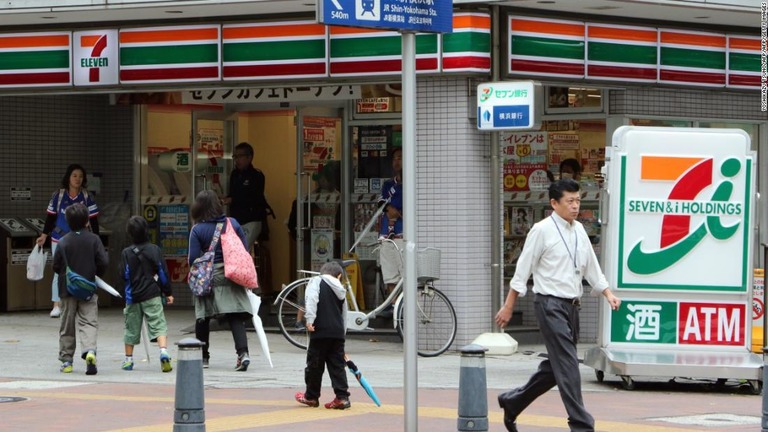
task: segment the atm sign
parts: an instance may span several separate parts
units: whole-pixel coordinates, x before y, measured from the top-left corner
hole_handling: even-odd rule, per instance
[[[746,306],[743,304],[711,303],[684,303],[680,302],[679,343],[683,345],[723,345],[738,346],[745,344]]]
[[[751,320],[747,314],[747,303],[703,302],[684,302],[624,299],[618,311],[613,312],[611,318],[611,342],[628,343],[700,346],[746,346],[746,326]]]

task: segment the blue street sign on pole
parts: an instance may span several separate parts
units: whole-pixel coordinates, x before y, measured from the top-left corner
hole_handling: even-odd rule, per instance
[[[453,9],[452,1],[448,0],[319,0],[317,15],[319,23],[330,25],[376,28],[400,31],[408,31],[430,33],[447,33],[452,32]]]

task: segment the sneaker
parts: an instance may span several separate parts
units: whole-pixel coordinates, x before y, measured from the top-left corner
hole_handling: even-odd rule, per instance
[[[131,360],[125,360],[121,366],[122,370],[131,371],[132,371],[134,366],[134,362]]]
[[[245,371],[247,370],[250,363],[250,361],[248,353],[243,353],[239,355],[238,356],[237,362],[236,364],[235,371]]]
[[[304,332],[306,331],[306,327],[303,321],[297,321],[294,326],[294,331],[299,332]]]
[[[66,362],[62,362],[60,369],[61,374],[62,373],[72,373],[73,371],[73,365],[71,361],[64,361]]]
[[[160,356],[161,368],[162,372],[166,373],[167,372],[171,372],[172,370],[171,358],[167,352],[162,352]]]
[[[342,410],[350,408],[351,404],[348,398],[341,399],[337,397],[330,402],[323,405],[327,409],[337,409]]]
[[[50,315],[51,318],[59,318],[61,313],[61,310],[59,306],[54,306],[49,315]]]
[[[89,351],[86,356],[85,358],[86,364],[86,375],[96,375],[97,373],[96,360],[96,356],[94,352],[93,351]]]
[[[202,365],[203,369],[208,369],[209,367],[209,358],[203,358],[202,361]]]
[[[305,394],[301,392],[299,392],[295,394],[295,400],[300,403],[306,405],[310,407],[318,407],[320,402],[316,399],[309,399],[305,398]]]

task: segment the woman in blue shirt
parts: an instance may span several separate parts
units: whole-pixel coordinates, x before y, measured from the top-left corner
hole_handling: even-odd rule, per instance
[[[61,181],[61,188],[52,195],[47,208],[47,215],[43,231],[36,241],[37,245],[42,248],[49,236],[51,237],[51,255],[54,256],[59,240],[70,231],[65,216],[66,209],[73,204],[82,203],[87,207],[89,215],[89,225],[92,232],[97,235],[99,234],[98,216],[99,210],[93,198],[87,191],[87,172],[80,164],[70,164],[67,168],[66,172]],[[52,297],[53,307],[50,313],[51,318],[58,318],[61,312],[60,307],[60,299],[58,289],[58,275],[54,273],[52,283]]]

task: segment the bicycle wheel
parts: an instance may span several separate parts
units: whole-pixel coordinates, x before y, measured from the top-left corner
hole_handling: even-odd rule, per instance
[[[418,343],[417,348],[419,356],[426,357],[435,357],[446,351],[454,341],[457,330],[457,321],[455,311],[449,299],[440,291],[432,287],[419,286],[417,293],[417,314],[418,326],[417,333]],[[405,302],[401,302],[396,312],[397,328],[402,339],[403,336],[404,322],[403,318]]]
[[[280,295],[280,299],[278,303],[277,313],[278,322],[281,332],[290,343],[302,349],[306,349],[308,345],[308,334],[306,330],[304,316],[305,311],[304,306],[304,297],[306,286],[309,280],[308,278],[294,282],[283,291]]]

